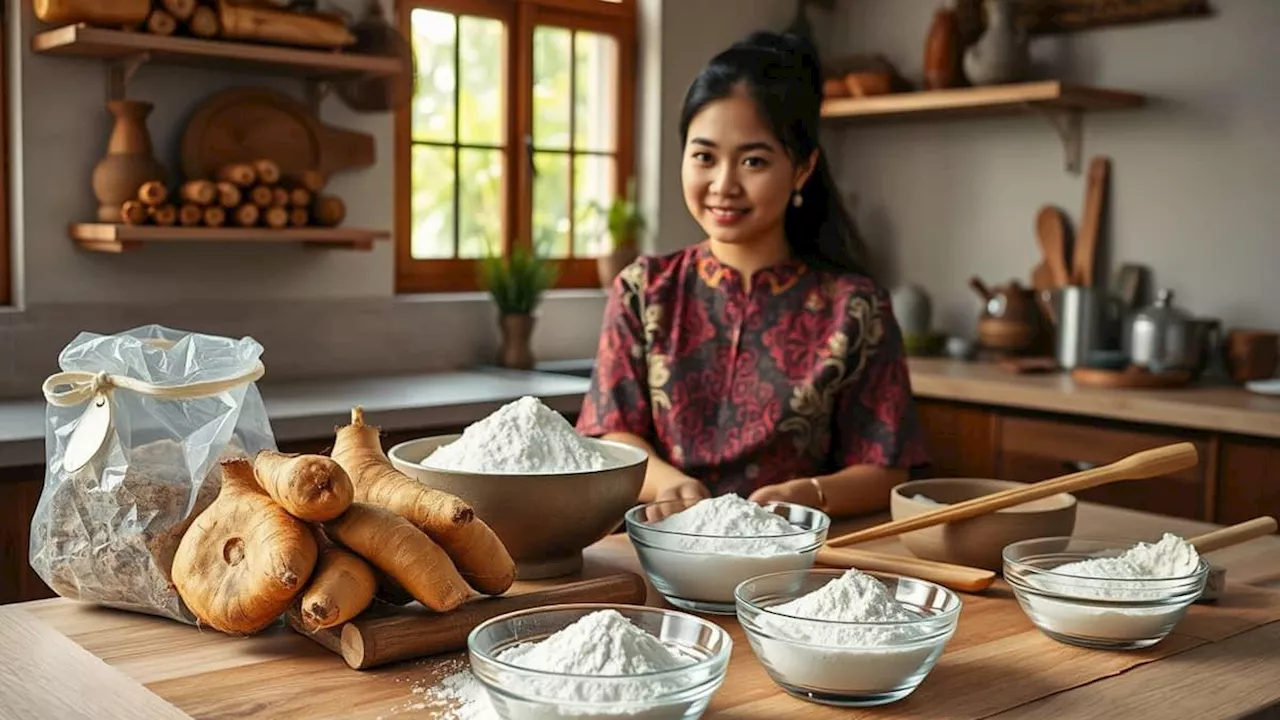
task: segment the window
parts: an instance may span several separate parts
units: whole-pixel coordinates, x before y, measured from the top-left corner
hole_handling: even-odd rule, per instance
[[[606,206],[633,173],[635,0],[400,0],[399,17],[414,45],[418,66],[418,86],[411,104],[397,115],[397,230],[396,283],[399,293],[476,290],[476,259],[526,246],[561,262],[560,287],[588,287],[598,284],[594,257],[607,251],[602,224],[587,211],[592,202]]]

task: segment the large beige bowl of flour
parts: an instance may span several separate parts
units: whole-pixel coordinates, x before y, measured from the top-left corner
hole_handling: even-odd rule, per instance
[[[584,437],[580,440],[606,455],[611,461],[609,468],[580,472],[503,473],[447,471],[424,467],[421,462],[439,447],[460,439],[460,434],[417,439],[393,446],[388,453],[393,465],[401,472],[428,485],[463,498],[473,506],[478,517],[491,526],[516,562],[518,579],[529,580],[573,574],[582,568],[582,549],[604,537],[620,526],[625,512],[636,503],[644,478],[648,459],[647,452],[626,444]]]

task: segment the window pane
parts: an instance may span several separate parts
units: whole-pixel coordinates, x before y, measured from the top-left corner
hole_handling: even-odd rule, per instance
[[[504,43],[503,23],[495,19],[465,16],[460,19],[461,53],[459,113],[459,133],[462,142],[493,145],[504,145],[504,75],[503,71]]]
[[[577,32],[574,51],[576,72],[574,93],[575,113],[575,149],[609,152],[614,151],[617,126],[618,43],[613,36],[597,33]]]
[[[412,184],[411,255],[416,259],[445,258],[453,257],[454,243],[454,148],[427,146],[413,146],[412,151]]]
[[[417,60],[419,81],[412,105],[412,135],[415,140],[450,142],[454,141],[454,96],[456,77],[454,58],[456,39],[456,18],[451,14],[415,8],[411,15],[413,45]]]
[[[504,210],[502,192],[503,152],[498,150],[464,149],[460,149],[459,164],[460,181],[459,216],[460,229],[459,246],[459,257],[476,258],[501,253]]]
[[[615,159],[610,156],[577,155],[574,159],[574,218],[590,218],[590,222],[581,220],[575,223],[573,253],[574,257],[593,257],[606,254],[611,250],[607,224],[607,212],[615,194]],[[599,215],[589,211],[592,201],[602,207],[605,215]]]
[[[535,246],[539,253],[549,257],[562,258],[569,256],[569,219],[567,214],[569,205],[569,155],[561,153],[536,153],[534,161],[536,174],[534,184],[532,229]]]
[[[533,90],[534,122],[533,133],[535,146],[542,148],[568,149],[569,143],[569,134],[571,99],[571,31],[561,28],[538,26],[534,34],[534,86]]]

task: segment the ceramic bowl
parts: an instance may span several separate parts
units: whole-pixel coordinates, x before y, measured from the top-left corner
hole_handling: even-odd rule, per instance
[[[591,438],[583,438],[617,462],[617,466],[597,471],[560,474],[494,474],[436,470],[421,464],[436,448],[460,438],[457,434],[406,441],[391,448],[388,455],[395,469],[434,488],[454,494],[472,505],[477,515],[493,529],[517,564],[517,578],[527,580],[569,575],[582,568],[582,549],[610,534],[621,525],[625,512],[636,503],[644,479],[648,457],[644,451],[629,445]]]
[[[1069,536],[1075,529],[1077,502],[1073,495],[1061,493],[1052,496],[966,520],[934,526],[902,534],[899,539],[913,555],[925,559],[998,571],[1002,569],[1002,551],[1009,544],[1028,539],[1049,536]],[[1024,487],[1025,483],[988,479],[966,478],[939,478],[906,482],[892,489],[890,501],[891,516],[895,521],[938,509],[938,503],[953,504],[1013,488]]]

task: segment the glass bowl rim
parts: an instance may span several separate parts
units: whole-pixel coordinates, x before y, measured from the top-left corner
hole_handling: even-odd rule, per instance
[[[742,595],[743,587],[749,583],[786,575],[797,576],[829,576],[835,579],[843,575],[848,570],[836,568],[812,568],[804,570],[787,570],[755,576],[743,581],[736,586],[734,592],[735,602],[742,604],[757,612],[770,616],[836,627],[857,627],[880,628],[908,626],[914,626],[930,622],[951,625],[963,608],[963,601],[956,592],[939,584],[925,580],[895,573],[859,571],[877,578],[890,578],[896,581],[906,580],[942,591],[947,599],[955,601],[954,607],[941,611],[936,615],[909,620],[891,621],[844,621],[802,617],[779,612],[760,605]]]
[[[1195,571],[1189,574],[1169,577],[1151,578],[1103,578],[1059,572],[1051,568],[1043,568],[1009,557],[1010,551],[1016,548],[1055,541],[1080,542],[1107,545],[1102,549],[1123,551],[1134,548],[1140,543],[1150,543],[1144,540],[1126,540],[1112,537],[1090,536],[1051,536],[1017,541],[1006,545],[1001,552],[1002,561],[1004,565],[1030,575],[1041,575],[1080,581],[1087,581],[1113,583],[1122,583],[1121,587],[1150,587],[1153,583],[1172,584],[1191,582],[1209,574],[1209,564],[1197,551],[1198,561]],[[1099,558],[1082,555],[1068,562]],[[1006,573],[1006,580],[1010,580],[1010,584],[1023,584],[1015,578],[1011,580]],[[1057,554],[1073,554],[1063,551]]]
[[[814,528],[803,528],[794,532],[746,536],[682,532],[662,529],[638,520],[635,516],[650,507],[671,503],[688,503],[686,499],[647,502],[630,508],[624,515],[624,522],[629,531],[634,526],[644,532],[677,537],[704,538],[736,540],[749,540],[763,538],[790,538],[826,532],[830,529],[831,520],[828,514],[816,508],[795,503],[776,501],[762,505],[764,509],[777,508],[796,508],[808,511],[813,514],[817,522]]]

